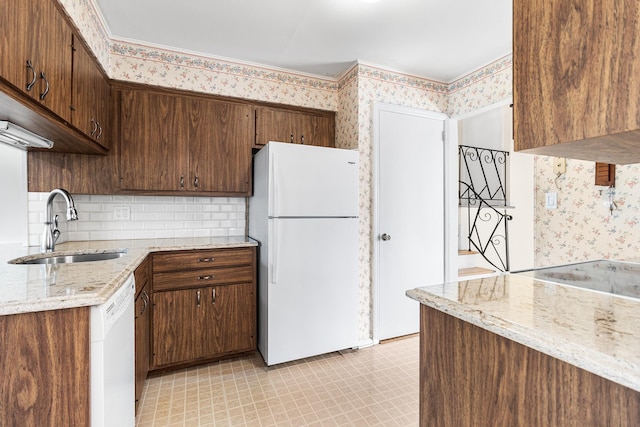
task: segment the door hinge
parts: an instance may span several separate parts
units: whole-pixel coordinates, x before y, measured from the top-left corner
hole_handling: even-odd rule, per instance
[[[442,136],[442,141],[445,142],[445,131],[443,130],[441,134]]]

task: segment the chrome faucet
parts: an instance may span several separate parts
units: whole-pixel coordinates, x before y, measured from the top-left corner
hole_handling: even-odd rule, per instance
[[[64,198],[67,205],[67,213],[66,217],[67,221],[71,221],[78,220],[78,217],[74,202],[71,196],[66,190],[58,188],[51,191],[47,199],[45,210],[45,217],[44,230],[41,241],[41,252],[52,252],[55,248],[55,244],[60,234],[58,227],[57,215],[53,217],[53,201],[56,195],[60,195]]]

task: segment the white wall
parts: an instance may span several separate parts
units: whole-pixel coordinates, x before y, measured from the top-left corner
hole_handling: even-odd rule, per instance
[[[26,151],[15,148],[4,144],[0,144],[0,199],[2,206],[0,209],[0,243],[17,243],[26,244],[27,240],[27,202]]]

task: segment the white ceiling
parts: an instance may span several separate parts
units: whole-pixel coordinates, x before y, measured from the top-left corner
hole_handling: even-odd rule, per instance
[[[230,59],[321,76],[338,77],[357,61],[443,82],[450,82],[511,52],[512,0],[381,0],[376,3],[366,3],[361,0],[95,0],[114,40],[130,41],[225,59]]]

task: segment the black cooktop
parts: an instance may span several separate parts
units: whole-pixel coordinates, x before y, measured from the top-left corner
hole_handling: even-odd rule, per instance
[[[597,260],[585,262],[530,270],[512,273],[529,277],[540,280],[579,287],[607,293],[640,299],[640,264],[635,263],[606,260]]]

